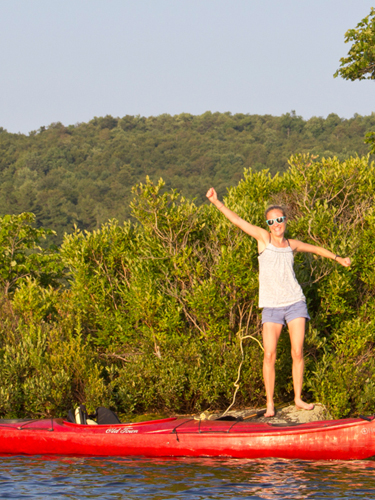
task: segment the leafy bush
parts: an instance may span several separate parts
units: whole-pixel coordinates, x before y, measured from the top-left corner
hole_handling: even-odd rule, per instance
[[[139,222],[120,224],[113,219],[94,232],[76,230],[65,237],[58,253],[53,254],[54,264],[43,281],[37,271],[20,274],[2,306],[0,388],[0,414],[9,416],[61,414],[78,402],[85,401],[91,409],[104,403],[122,413],[153,411],[172,412],[191,412],[226,407],[231,403],[241,355],[239,341],[244,336],[244,356],[236,405],[258,405],[264,402],[262,367],[260,312],[258,308],[258,268],[256,242],[231,224],[211,205],[197,206],[174,191],[166,191],[163,181],[155,184],[148,179],[134,188],[133,217]],[[295,257],[296,274],[304,289],[311,317],[306,334],[306,359],[305,396],[323,402],[335,417],[372,411],[375,405],[374,337],[375,302],[374,298],[375,264],[373,246],[375,171],[368,158],[353,158],[343,161],[302,155],[291,158],[289,170],[283,175],[272,176],[266,171],[245,170],[243,179],[228,191],[225,203],[243,217],[257,225],[264,225],[264,209],[271,203],[285,204],[289,213],[288,236],[328,248],[334,253],[352,257],[351,268],[343,268],[333,261],[302,253]],[[292,399],[290,341],[284,332],[278,347],[276,396],[280,402]],[[30,269],[35,256],[23,250],[24,265]],[[65,269],[66,281],[55,279],[57,269]],[[3,231],[9,231],[10,219],[3,219]]]
[[[36,316],[28,317],[27,321],[13,315],[9,304],[3,301],[0,335],[1,342],[0,359],[0,414],[7,418],[26,416],[36,417],[65,415],[67,410],[79,403],[85,402],[91,410],[103,404],[111,405],[111,397],[102,375],[102,369],[97,354],[83,339],[79,329],[71,330],[63,325],[49,325],[43,322]]]

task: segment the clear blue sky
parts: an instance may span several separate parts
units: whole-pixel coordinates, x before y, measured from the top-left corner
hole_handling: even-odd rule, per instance
[[[332,78],[341,57],[347,54],[350,45],[344,43],[344,33],[368,14],[373,3],[365,0],[53,0],[2,0],[0,14],[0,125],[9,131],[26,133],[58,121],[66,125],[89,121],[95,116],[151,115],[188,113],[199,114],[210,111],[281,115],[292,110],[307,119],[313,116],[327,116],[331,111],[347,119],[355,113],[367,115],[375,111],[375,81],[351,82]]]

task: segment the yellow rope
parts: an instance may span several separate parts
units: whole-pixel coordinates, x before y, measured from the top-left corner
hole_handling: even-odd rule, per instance
[[[240,346],[242,358],[238,368],[238,371],[237,378],[233,385],[235,386],[235,391],[233,397],[232,403],[230,405],[225,411],[222,416],[225,416],[233,405],[234,405],[236,397],[238,391],[240,386],[239,382],[240,378],[242,365],[244,361],[243,342],[244,339],[250,338],[256,341],[264,352],[264,349],[260,341],[251,335],[244,336],[241,336],[243,329],[240,329],[237,334],[239,336],[240,342]]]

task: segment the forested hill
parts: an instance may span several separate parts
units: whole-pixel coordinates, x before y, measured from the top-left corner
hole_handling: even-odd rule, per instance
[[[74,224],[83,229],[93,230],[113,216],[121,221],[130,216],[131,187],[149,175],[153,181],[164,178],[167,188],[176,188],[189,198],[196,198],[198,203],[203,202],[207,188],[214,185],[222,196],[227,186],[236,184],[242,176],[244,168],[259,170],[267,168],[273,173],[287,169],[287,159],[291,154],[309,152],[322,157],[337,156],[342,160],[350,156],[367,154],[369,148],[363,143],[365,133],[375,128],[375,115],[362,117],[357,115],[347,120],[331,113],[326,119],[314,117],[306,121],[292,112],[280,117],[208,112],[199,116],[184,114],[172,116],[166,114],[150,118],[127,116],[120,119],[109,116],[70,126],[55,123],[26,135],[9,133],[0,127],[0,215],[33,212],[37,217],[38,224],[56,230],[58,243],[64,232],[70,232]]]

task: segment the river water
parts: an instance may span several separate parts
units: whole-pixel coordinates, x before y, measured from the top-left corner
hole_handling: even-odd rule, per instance
[[[137,499],[144,498],[154,500],[179,499],[199,500],[208,499],[224,500],[237,499],[289,499],[360,499],[373,500],[375,496],[375,461],[333,462],[315,462],[292,460],[269,459],[255,460],[177,458],[173,459],[118,458],[26,457],[4,457],[0,458],[0,498],[27,499],[37,500],[49,497],[53,499]]]

